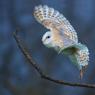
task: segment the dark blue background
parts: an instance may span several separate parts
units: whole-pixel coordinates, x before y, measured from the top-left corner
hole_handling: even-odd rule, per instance
[[[91,89],[72,87],[62,85],[58,85],[49,81],[41,79],[38,74],[34,69],[27,61],[17,46],[17,45],[12,35],[12,34],[16,29],[16,27],[19,27],[21,32],[21,37],[24,39],[28,46],[33,57],[40,66],[44,71],[44,72],[57,79],[61,79],[72,82],[78,82],[83,83],[83,82],[87,83],[91,83],[94,84],[95,82],[95,0],[0,0],[0,95],[95,95],[95,89]],[[76,30],[78,34],[79,39],[82,43],[87,45],[90,51],[90,60],[88,68],[82,80],[79,80],[79,72],[77,68],[71,64],[71,61],[65,56],[60,54],[59,56],[56,52],[56,51],[47,48],[42,44],[41,39],[43,35],[47,30],[41,25],[37,22],[33,16],[33,10],[35,6],[39,5],[40,4],[44,5],[45,4],[49,6],[54,8],[64,14],[64,15],[70,22]]]

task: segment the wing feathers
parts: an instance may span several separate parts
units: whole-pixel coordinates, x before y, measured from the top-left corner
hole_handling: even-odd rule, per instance
[[[52,9],[54,8],[48,7],[47,5],[41,6],[42,5],[35,7],[34,14],[34,16],[38,22],[39,22],[47,28],[51,30],[52,32],[58,32],[59,34],[60,31],[64,33],[64,35],[67,35],[69,39],[76,43],[78,42],[78,39],[76,31],[74,29],[68,20],[60,13],[56,10]],[[53,31],[54,30],[56,29],[56,31]],[[54,33],[52,34],[56,35]]]

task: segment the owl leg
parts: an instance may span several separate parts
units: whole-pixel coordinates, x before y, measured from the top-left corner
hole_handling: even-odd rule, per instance
[[[82,79],[84,73],[87,67],[87,64],[86,66],[82,66],[82,68],[80,70],[80,79]]]

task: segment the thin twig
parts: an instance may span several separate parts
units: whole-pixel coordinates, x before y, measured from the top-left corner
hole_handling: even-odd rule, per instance
[[[28,50],[22,42],[22,40],[17,34],[18,31],[17,31],[15,32],[14,33],[14,37],[17,43],[17,44],[21,51],[24,55],[26,59],[27,59],[30,64],[32,64],[32,65],[40,75],[41,77],[42,78],[53,82],[59,84],[68,85],[66,86],[80,87],[93,88],[95,88],[95,84],[91,84],[81,83],[76,83],[68,82],[61,80],[54,79],[45,74],[44,73],[39,66],[34,60],[28,51]]]

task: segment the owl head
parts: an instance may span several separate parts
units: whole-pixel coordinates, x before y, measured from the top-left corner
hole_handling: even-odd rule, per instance
[[[52,32],[50,31],[49,31],[45,33],[42,38],[42,42],[46,47],[55,49],[55,50],[59,52],[60,51],[60,47],[58,45],[54,44],[52,36]]]
[[[42,41],[45,46],[49,48],[53,48],[52,36],[52,32],[49,31],[45,33],[42,38]]]

